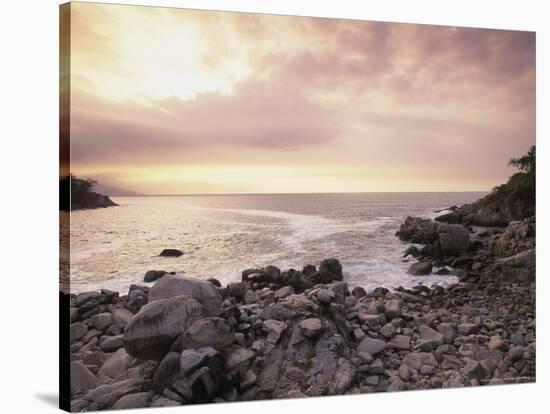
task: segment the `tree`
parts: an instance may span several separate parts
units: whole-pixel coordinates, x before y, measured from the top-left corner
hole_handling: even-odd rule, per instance
[[[536,170],[536,146],[534,145],[530,147],[527,153],[522,156],[518,158],[512,158],[507,165],[515,167],[522,173],[527,174],[531,176],[535,176]]]

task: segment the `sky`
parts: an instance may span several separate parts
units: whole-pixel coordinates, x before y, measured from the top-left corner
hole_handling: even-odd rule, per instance
[[[403,191],[485,191],[501,183],[514,172],[507,164],[509,159],[525,153],[535,142],[535,33],[528,32],[254,14],[72,2],[70,13],[70,106],[71,171],[78,176],[93,177],[102,183],[148,194],[271,193]]]

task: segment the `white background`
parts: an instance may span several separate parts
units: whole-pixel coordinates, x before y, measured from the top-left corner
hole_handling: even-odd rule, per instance
[[[2,1],[1,11],[0,88],[0,166],[1,170],[0,261],[0,413],[20,412],[33,413],[52,412],[57,409],[58,359],[57,269],[58,189],[58,0],[21,1]],[[398,410],[427,413],[484,412],[500,413],[539,412],[544,410],[545,394],[549,392],[548,339],[548,239],[548,170],[544,165],[548,160],[548,89],[550,29],[550,14],[545,8],[546,1],[494,1],[388,0],[384,1],[228,0],[183,0],[161,1],[147,0],[118,3],[143,4],[332,17],[529,30],[537,30],[537,126],[538,180],[537,347],[537,384],[410,392],[310,399],[148,409],[147,413],[172,413],[177,412],[230,414],[261,411],[266,414],[284,411],[313,412],[393,412]]]

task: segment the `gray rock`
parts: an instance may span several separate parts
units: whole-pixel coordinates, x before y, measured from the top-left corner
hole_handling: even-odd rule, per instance
[[[137,315],[132,318],[126,327],[124,334],[124,345],[128,353],[137,358],[159,360],[167,353],[176,337],[187,329],[197,320],[205,317],[207,313],[200,303],[192,297],[187,295],[183,295],[164,299],[156,300],[144,306]]]
[[[403,363],[404,364],[401,364],[399,369],[398,372],[400,378],[404,381],[409,381],[410,377],[410,371],[407,365]]]
[[[387,323],[381,328],[379,332],[384,338],[389,339],[394,335],[396,330],[393,324],[389,323]]]
[[[159,271],[155,270],[150,270],[145,273],[143,281],[147,283],[150,283],[159,279],[167,273],[166,271],[162,270]]]
[[[153,388],[157,393],[162,394],[163,390],[167,387],[171,386],[179,377],[180,373],[180,354],[176,352],[168,352],[162,360],[155,372],[153,380]]]
[[[413,352],[408,354],[404,357],[403,362],[410,367],[418,371],[420,370],[421,366],[426,365],[434,367],[438,366],[437,360],[432,353],[422,352]]]
[[[387,319],[391,321],[392,319],[397,318],[401,316],[402,301],[398,299],[391,299],[384,304],[384,312],[387,318]]]
[[[470,245],[470,239],[468,230],[463,226],[459,224],[439,224],[439,239],[441,250],[444,256],[457,256],[469,250]]]
[[[208,317],[194,321],[189,328],[181,335],[177,339],[172,346],[173,351],[179,352],[189,348],[199,348],[207,346],[211,347],[219,351],[222,351],[234,342],[235,338],[233,327],[225,319],[217,317]]]
[[[421,261],[414,263],[409,267],[407,273],[414,275],[426,275],[430,274],[432,270],[432,266],[431,262]]]
[[[505,347],[505,343],[503,340],[500,336],[492,336],[489,341],[487,345],[488,349],[491,350],[501,350]]]
[[[275,291],[275,293],[274,294],[276,299],[282,299],[295,293],[294,288],[291,286],[285,286]]]
[[[447,322],[445,322],[437,325],[437,331],[441,333],[442,334],[444,338],[444,343],[449,344],[453,343],[455,338],[456,338],[456,331],[452,324]]]
[[[191,372],[200,367],[209,359],[219,355],[219,352],[213,348],[209,347],[204,347],[196,349],[188,349],[183,351],[180,356],[180,372],[182,376],[186,376]]]
[[[110,353],[110,352],[114,352],[123,347],[124,345],[124,336],[122,335],[118,335],[116,336],[108,337],[104,340],[101,342],[100,346],[102,350],[102,351]]]
[[[388,342],[388,346],[398,351],[406,351],[410,350],[410,340],[411,340],[410,336],[406,335],[396,335]]]
[[[478,325],[473,323],[462,323],[464,324],[459,324],[457,328],[458,332],[459,333],[463,335],[468,335],[476,333],[478,330]]]
[[[81,393],[93,388],[98,385],[98,380],[96,376],[85,366],[81,362],[73,361],[70,366],[70,373],[71,391],[72,395]]]
[[[334,299],[336,295],[332,290],[325,289],[321,289],[317,294],[317,298],[321,303],[326,304],[330,304]]]
[[[258,301],[258,295],[252,290],[247,290],[244,296],[244,300],[246,304],[250,304],[255,303]]]
[[[244,296],[249,288],[249,287],[248,283],[242,282],[232,282],[234,283],[229,283],[227,286],[227,294],[228,296],[232,296],[240,299],[244,298]]]
[[[224,356],[226,367],[229,373],[235,370],[245,368],[247,369],[250,362],[256,356],[255,352],[249,349],[237,345],[233,345],[224,351]]]
[[[487,376],[487,372],[483,368],[481,364],[477,361],[469,360],[465,365],[462,370],[462,375],[469,380],[475,379],[480,380]]]
[[[97,405],[97,409],[104,409],[112,406],[121,398],[126,395],[133,394],[146,391],[149,385],[144,379],[134,379],[130,379],[124,380],[109,384],[101,385],[85,394],[84,399]]]
[[[425,325],[421,325],[419,328],[419,332],[421,341],[418,345],[419,348],[423,350],[428,351],[436,348],[444,343],[444,336],[439,332]]]
[[[375,355],[383,351],[386,347],[386,342],[382,340],[366,337],[361,342],[358,346],[357,349],[358,352],[365,352],[370,354]]]
[[[100,331],[105,331],[112,323],[113,318],[112,317],[111,313],[107,312],[106,313],[102,313],[94,315],[90,320],[91,325],[98,329]]]
[[[308,338],[316,338],[322,333],[324,329],[322,320],[318,318],[308,318],[300,321],[299,326],[301,330],[302,334]]]
[[[123,348],[121,348],[109,357],[101,367],[98,373],[99,376],[105,376],[115,380],[127,376],[127,371],[131,364],[132,359]]]
[[[115,410],[148,407],[149,403],[149,393],[145,392],[141,392],[139,393],[129,394],[122,397],[111,407]]]
[[[275,344],[277,343],[281,335],[287,327],[287,326],[284,322],[272,319],[264,321],[262,326],[264,331],[268,333],[267,339],[266,339],[268,343]]]
[[[154,286],[150,289],[148,298],[150,302],[182,295],[190,295],[202,305],[206,309],[210,316],[219,316],[221,309],[222,299],[218,289],[211,283],[207,281],[179,275],[176,276],[167,274],[157,281]]]
[[[113,311],[112,312],[113,323],[122,326],[126,326],[126,325],[134,315],[134,314],[127,309],[125,308],[118,308]]]
[[[70,325],[70,334],[71,342],[75,342],[84,337],[88,331],[88,329],[86,325],[82,322],[76,322]]]
[[[518,345],[511,348],[508,353],[508,358],[512,361],[514,362],[519,360],[523,358],[524,352],[524,347]]]

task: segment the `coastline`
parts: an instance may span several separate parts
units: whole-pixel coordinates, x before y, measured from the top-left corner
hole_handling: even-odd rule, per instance
[[[308,264],[300,271],[292,269],[282,272],[274,266],[243,271],[242,281],[222,287],[216,280],[204,281],[179,275],[161,274],[152,288],[132,284],[126,296],[107,290],[70,295],[72,409],[76,411],[175,405],[199,402],[215,402],[344,394],[502,384],[535,381],[536,344],[534,271],[535,217],[498,229],[489,229],[468,242],[473,249],[460,254],[433,257],[433,243],[426,240],[419,260],[451,265],[461,282],[445,288],[440,286],[390,290],[380,288],[368,293],[357,287],[350,292],[343,277],[340,263],[335,259],[325,260],[318,269]],[[441,226],[430,220],[429,226]],[[177,320],[169,319],[176,312]]]

